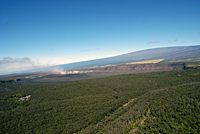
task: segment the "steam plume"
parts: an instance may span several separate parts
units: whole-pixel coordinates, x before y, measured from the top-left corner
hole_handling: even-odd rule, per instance
[[[62,74],[66,74],[66,70],[65,72],[64,69],[60,67],[57,66],[53,68],[52,72]]]

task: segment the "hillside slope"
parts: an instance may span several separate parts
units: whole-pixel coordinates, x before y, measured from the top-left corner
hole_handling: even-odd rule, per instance
[[[64,69],[69,69],[86,68],[96,66],[104,66],[110,64],[115,65],[119,65],[133,62],[137,62],[147,60],[163,59],[170,58],[186,57],[191,56],[199,55],[200,53],[200,45],[196,45],[198,46],[185,46],[173,47],[157,48],[144,50],[130,53],[112,57],[94,60],[80,62],[60,65],[58,66]]]
[[[168,63],[172,61],[176,62],[178,58],[180,62],[181,61],[184,61],[181,59],[189,60],[190,62],[194,60],[197,61],[199,61],[200,51],[200,45],[195,45],[197,46],[184,46],[172,47],[156,48],[144,50],[116,56],[112,57],[105,58],[92,60],[79,62],[72,63],[66,64],[57,65],[43,68],[39,68],[30,70],[25,70],[21,72],[17,72],[20,73],[41,72],[45,72],[57,70],[66,70],[79,69],[95,67],[110,66],[121,65],[129,63],[145,61],[152,60],[164,59],[165,60],[161,62],[164,63]]]

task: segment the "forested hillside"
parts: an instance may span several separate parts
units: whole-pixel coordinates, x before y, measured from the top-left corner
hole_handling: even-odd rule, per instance
[[[9,90],[0,92],[0,133],[70,133],[123,133],[200,133],[200,69],[188,69],[186,70],[182,70],[155,72],[147,73],[121,75],[92,79],[70,82],[59,84],[40,84],[26,85],[19,84],[1,83],[0,87]],[[31,98],[26,101],[18,100],[27,95],[31,95]]]

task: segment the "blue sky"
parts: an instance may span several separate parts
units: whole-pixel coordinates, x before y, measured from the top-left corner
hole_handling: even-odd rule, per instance
[[[45,66],[83,61],[108,57],[127,53],[150,48],[174,46],[187,46],[200,44],[200,0],[0,0],[0,74],[12,71],[10,70],[29,69],[35,67]]]

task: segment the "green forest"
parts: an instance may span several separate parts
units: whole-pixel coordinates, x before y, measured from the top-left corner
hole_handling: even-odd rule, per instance
[[[80,134],[84,133],[86,134],[103,133],[107,134],[112,133],[125,133],[129,134],[136,133],[200,133],[200,69],[196,68],[191,68],[183,70],[165,71],[145,73],[117,75],[101,78],[90,79],[64,83],[54,84],[26,84],[0,83],[0,86],[9,90],[0,92],[0,134],[13,133],[13,134],[20,133],[62,133],[71,134],[75,133]],[[32,96],[26,100],[20,100],[20,98],[30,95]]]

